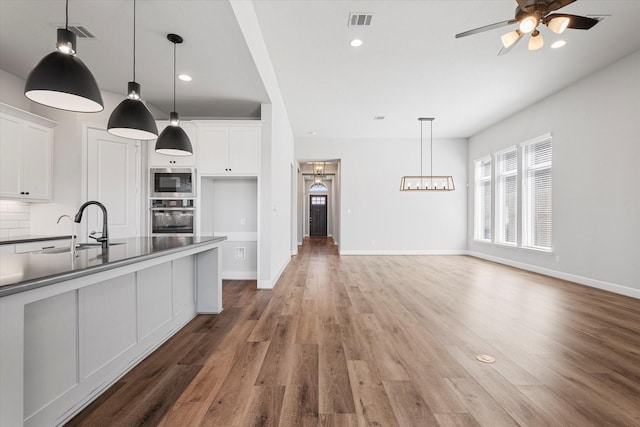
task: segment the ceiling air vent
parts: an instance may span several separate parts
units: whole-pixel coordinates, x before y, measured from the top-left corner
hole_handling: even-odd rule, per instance
[[[383,115],[375,115],[373,119],[374,120],[378,121],[380,120],[384,120],[385,118],[385,116]]]
[[[74,25],[67,25],[69,30],[76,34],[77,38],[88,39],[94,39],[96,38],[84,25],[76,24]],[[65,24],[53,24],[57,28],[65,28]]]
[[[350,13],[348,26],[368,26],[371,24],[372,16],[374,16],[370,13]]]

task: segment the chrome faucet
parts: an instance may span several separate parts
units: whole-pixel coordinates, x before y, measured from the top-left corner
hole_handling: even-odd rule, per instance
[[[58,218],[57,223],[59,224],[63,217],[69,219],[72,225],[71,232],[70,250],[71,254],[75,256],[76,252],[75,241],[75,223],[73,219],[68,215],[62,215]]]
[[[97,241],[102,243],[102,248],[106,248],[109,246],[108,233],[108,216],[106,207],[101,203],[97,201],[88,201],[82,204],[75,216],[74,223],[80,223],[82,218],[83,212],[89,205],[96,205],[102,210],[103,222],[102,236],[98,238],[95,238]]]

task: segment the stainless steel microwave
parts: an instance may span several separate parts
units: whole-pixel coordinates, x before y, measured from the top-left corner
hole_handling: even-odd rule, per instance
[[[154,198],[196,198],[196,176],[195,169],[191,168],[150,168],[150,185],[151,187],[150,196]]]

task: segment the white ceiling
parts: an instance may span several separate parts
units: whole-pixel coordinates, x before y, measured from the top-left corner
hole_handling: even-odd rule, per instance
[[[259,117],[259,103],[270,102],[228,1],[194,0],[137,0],[136,80],[142,85],[143,99],[168,115],[172,108],[173,86],[173,44],[166,39],[167,33],[176,33],[184,37],[184,43],[177,46],[177,71],[192,74],[193,82],[177,82],[177,110],[183,118],[220,118]],[[101,89],[125,95],[128,81],[132,79],[133,55],[133,0],[69,0],[69,24],[84,24],[97,38],[93,40],[78,39],[77,54],[93,73]],[[24,79],[39,60],[54,49],[56,38],[55,24],[64,24],[65,0],[0,0],[0,68]]]
[[[512,28],[499,29],[460,39],[455,38],[456,33],[513,18],[516,5],[514,0],[486,1],[475,0],[413,1],[308,1],[258,1],[254,3],[295,134],[300,138],[316,131],[317,137],[415,137],[419,131],[418,116],[436,117],[433,127],[435,137],[467,137],[622,57],[640,48],[640,1],[580,0],[563,8],[561,12],[582,15],[611,15],[590,30],[567,30],[562,36],[569,43],[557,51],[547,48],[551,41],[560,38],[545,27],[540,30],[547,43],[541,51],[530,52],[524,39],[506,56],[496,56],[501,47],[500,36]],[[349,12],[369,12],[374,14],[371,27],[347,27]],[[348,42],[356,36],[365,42],[361,48],[352,48]],[[375,115],[387,116],[384,121],[373,121]]]
[[[255,8],[296,137],[309,137],[309,131],[320,137],[415,137],[419,129],[418,116],[434,116],[434,137],[466,137],[640,48],[640,0],[579,0],[561,10],[566,13],[609,16],[589,31],[567,30],[563,36],[569,43],[560,50],[547,49],[550,42],[558,37],[545,28],[541,30],[548,45],[542,50],[529,53],[524,40],[507,55],[499,57],[500,35],[508,29],[500,29],[456,40],[454,34],[513,17],[515,0],[425,0],[419,1],[255,0]],[[178,47],[178,72],[187,71],[195,78],[192,83],[177,82],[177,109],[183,118],[216,118],[259,117],[259,103],[270,102],[228,1],[224,0],[138,0],[137,31],[137,76],[145,100],[166,113],[172,110],[172,45],[165,38],[170,31],[182,35],[186,42]],[[132,77],[132,0],[70,0],[70,24],[83,24],[97,36],[97,40],[78,40],[78,55],[92,71],[102,89],[125,95],[126,83]],[[64,0],[0,0],[0,68],[25,79],[32,67],[55,46],[55,24],[64,23]],[[358,29],[347,26],[348,12],[373,12],[372,26]],[[363,39],[364,45],[356,50],[348,44],[354,36]],[[373,121],[375,115],[387,116],[384,121]]]

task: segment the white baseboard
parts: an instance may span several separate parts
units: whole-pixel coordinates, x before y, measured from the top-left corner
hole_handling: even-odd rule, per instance
[[[221,276],[222,280],[257,280],[257,271],[222,271]]]
[[[469,251],[468,255],[478,258],[498,263],[533,272],[568,281],[611,292],[635,298],[640,299],[640,289],[636,289],[616,284],[595,279],[558,271],[545,268],[533,265],[518,262],[503,258],[483,254],[477,252]]]
[[[276,273],[271,280],[259,280],[257,286],[258,289],[273,289],[275,285],[280,277],[282,273],[290,261],[290,257],[287,257]]]
[[[382,256],[387,255],[393,256],[410,255],[467,255],[469,251],[463,250],[340,250],[340,255],[378,255]]]

